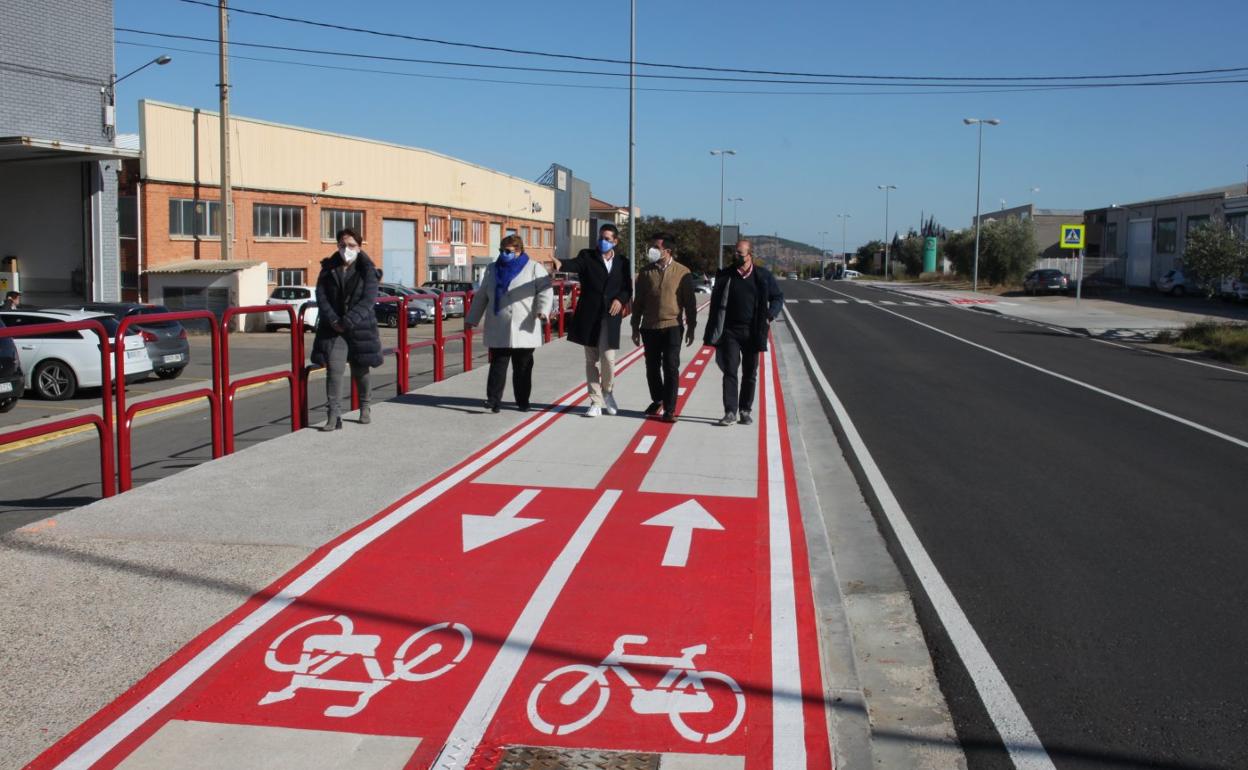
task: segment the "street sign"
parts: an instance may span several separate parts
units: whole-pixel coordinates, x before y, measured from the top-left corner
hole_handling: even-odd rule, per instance
[[[1061,232],[1060,247],[1064,249],[1083,249],[1085,246],[1085,225],[1065,224],[1061,226]]]

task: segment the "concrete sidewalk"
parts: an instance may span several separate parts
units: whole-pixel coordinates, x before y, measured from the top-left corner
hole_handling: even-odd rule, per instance
[[[1152,341],[1160,332],[1177,329],[1202,321],[1223,322],[1240,320],[1248,322],[1248,308],[1242,310],[1230,304],[1202,308],[1193,302],[1172,300],[1173,307],[1162,306],[1167,297],[1156,303],[1099,297],[1077,299],[1073,296],[1055,295],[1033,296],[1001,296],[954,289],[932,288],[919,284],[893,283],[878,281],[853,281],[858,285],[911,297],[920,297],[959,305],[982,312],[989,312],[1096,338],[1141,342]]]
[[[318,548],[516,427],[530,416],[509,409],[495,416],[481,409],[486,371],[483,367],[374,406],[372,426],[360,426],[349,417],[341,432],[300,431],[0,537],[0,574],[8,599],[0,613],[0,641],[6,650],[5,676],[10,696],[0,708],[0,766],[18,768],[110,702],[203,631],[294,567]],[[800,357],[781,324],[777,324],[778,352],[819,621],[828,716],[839,767],[958,767],[964,764],[910,601],[819,405]],[[581,348],[559,340],[537,352],[533,404],[541,409],[584,381]],[[594,420],[562,418],[559,426],[569,445],[594,447],[640,416],[644,403],[622,403],[622,415]],[[688,439],[703,448],[719,410],[713,400],[699,399],[678,426],[699,434]]]

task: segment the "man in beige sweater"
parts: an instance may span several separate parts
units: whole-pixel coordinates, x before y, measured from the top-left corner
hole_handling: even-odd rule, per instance
[[[664,422],[675,422],[680,363],[680,346],[682,335],[686,345],[692,345],[695,335],[697,305],[692,275],[687,268],[674,261],[675,241],[669,234],[660,234],[652,238],[647,254],[647,263],[637,275],[633,299],[631,322],[633,343],[645,345],[645,359],[651,402],[644,413],[652,417],[662,409]]]

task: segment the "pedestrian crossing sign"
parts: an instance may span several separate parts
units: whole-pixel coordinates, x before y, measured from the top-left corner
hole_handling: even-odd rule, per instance
[[[1083,249],[1085,246],[1085,225],[1062,225],[1060,247],[1064,249]]]

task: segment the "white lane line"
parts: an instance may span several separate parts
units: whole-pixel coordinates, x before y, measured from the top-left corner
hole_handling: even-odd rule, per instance
[[[798,299],[785,299],[785,302],[789,304],[795,304],[801,301]]]
[[[823,301],[818,299],[811,299],[807,301],[811,304],[822,304]]]
[[[849,300],[843,299],[836,299],[832,301],[836,304],[847,304]]]
[[[877,308],[884,312],[937,333],[1017,364],[1137,408],[1163,418],[1186,426],[1241,447],[1248,450],[1248,440],[1244,440],[1141,402],[1060,373],[1053,371],[951,333],[928,324],[884,308]]]
[[[856,299],[853,300],[859,304],[872,304],[872,300],[858,299],[854,298]]]
[[[912,301],[904,301],[903,304],[909,306],[919,306],[923,303]]]
[[[648,435],[643,437],[633,452],[639,454],[647,454],[653,446],[657,437],[653,435]]]
[[[930,307],[945,307],[948,306],[944,303],[930,302],[925,304]]]
[[[772,369],[772,351],[763,354],[763,385],[765,397],[766,484],[768,499],[770,576],[772,697],[773,735],[773,768],[805,768],[807,764],[796,602],[796,593],[787,486],[781,444],[778,407],[775,394],[776,382]]]
[[[1184,363],[1213,369],[1242,376],[1248,376],[1248,371],[1241,370],[1207,362],[1151,350],[1144,349],[1137,346],[1133,346],[1093,337],[1084,337],[1095,342],[1135,352],[1139,352]],[[1075,336],[1086,336],[1075,334],[1067,330],[1062,330]]]
[[[881,305],[897,305],[898,303],[894,301],[888,300],[880,300],[879,303]]]
[[[279,592],[216,639],[119,717],[83,744],[57,766],[55,770],[87,770],[105,755],[181,694],[238,645],[344,564],[357,553],[449,490],[489,465],[560,415],[587,391],[583,385],[569,394],[548,411],[541,413],[514,433],[392,512],[338,545]],[[620,360],[618,367],[642,355],[642,349],[638,348]]]
[[[568,582],[570,576],[621,494],[621,490],[606,490],[583,521],[549,569],[520,615],[451,732],[446,747],[433,766],[437,770],[462,770],[466,768],[503,699],[523,664],[553,605]]]
[[[786,312],[788,325],[812,370],[816,381],[827,399],[900,545],[929,598],[968,672],[984,705],[1016,767],[1020,770],[1056,770],[1016,697],[918,537],[842,403],[832,389],[793,318]]]

